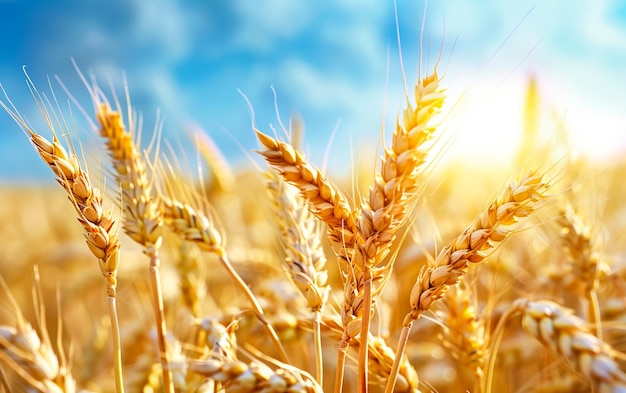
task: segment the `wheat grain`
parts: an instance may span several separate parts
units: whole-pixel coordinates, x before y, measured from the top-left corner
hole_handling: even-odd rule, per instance
[[[444,93],[439,84],[436,72],[417,83],[415,87],[415,107],[410,102],[403,113],[403,120],[398,119],[391,146],[385,149],[380,170],[376,175],[374,185],[370,187],[368,196],[362,203],[357,222],[357,228],[363,240],[363,244],[359,246],[359,257],[355,256],[354,263],[361,271],[383,263],[396,236],[396,230],[405,223],[420,189],[419,177],[424,170],[424,164],[430,148],[427,142],[432,138],[436,128],[434,120],[444,101]]]
[[[69,155],[65,152],[55,135],[52,142],[28,129],[33,144],[41,157],[50,167],[57,176],[57,181],[66,191],[79,216],[78,219],[84,229],[84,233],[89,249],[98,260],[101,272],[107,281],[107,291],[110,296],[115,297],[115,288],[117,284],[117,275],[120,246],[115,223],[111,210],[105,211],[102,204],[102,196],[99,189],[92,187],[87,173],[83,171],[74,152]]]
[[[507,186],[503,193],[486,208],[467,229],[448,245],[439,252],[433,267],[422,270],[411,292],[410,299],[412,310],[407,319],[416,319],[424,311],[429,309],[432,303],[442,297],[449,285],[454,285],[462,275],[466,273],[472,264],[481,263],[487,256],[486,252],[502,242],[513,233],[513,225],[517,224],[518,220],[528,216],[534,212],[536,202],[542,199],[549,185],[543,181],[543,175],[531,172],[521,178],[520,182],[514,182]]]
[[[577,214],[572,205],[568,204],[563,210],[558,222],[561,227],[561,239],[567,253],[567,258],[572,268],[574,274],[584,286],[586,291],[597,289],[599,279],[603,276],[608,276],[610,273],[608,265],[602,259],[598,250],[597,241],[590,227],[584,223],[581,217]]]
[[[45,321],[45,312],[40,284],[41,284],[38,268],[34,266],[35,281],[33,302],[37,313],[38,331],[34,329],[24,316],[3,279],[0,279],[0,288],[3,293],[8,304],[8,308],[15,322],[12,326],[0,325],[0,362],[4,364],[25,382],[24,388],[28,386],[42,392],[74,393],[76,389],[76,382],[71,374],[70,369],[66,366],[64,357],[59,358],[53,349]]]
[[[161,242],[162,217],[157,200],[152,191],[152,182],[149,178],[144,161],[136,146],[131,133],[127,132],[119,112],[113,110],[105,103],[100,103],[97,109],[96,117],[100,125],[100,133],[106,140],[106,147],[109,152],[118,182],[122,190],[122,201],[125,213],[123,226],[126,233],[134,240],[146,248],[146,253],[150,253],[152,249],[157,250]]]
[[[396,237],[396,232],[406,221],[415,203],[420,185],[419,179],[429,148],[427,144],[436,129],[434,119],[443,104],[445,94],[440,88],[437,73],[433,74],[418,82],[415,87],[415,106],[408,102],[402,120],[398,119],[391,146],[385,149],[380,170],[376,175],[374,184],[369,190],[369,195],[362,203],[357,222],[358,237],[356,251],[352,260],[344,296],[344,307],[342,311],[342,317],[345,329],[344,340],[355,336],[354,326],[361,322],[360,331],[369,332],[372,304],[382,291],[391,274],[393,260],[387,260],[391,246]],[[360,391],[366,390],[367,382],[367,355],[366,346],[361,346],[362,350],[359,355],[362,367],[359,373]]]
[[[180,201],[162,198],[163,214],[166,224],[169,227],[182,238],[187,241],[194,243],[201,249],[208,252],[217,252],[223,250],[222,237],[205,213],[198,211],[188,204],[185,204]]]
[[[57,119],[61,127],[65,127],[65,120],[61,114],[57,114],[53,106],[42,98],[32,82],[27,75],[27,83],[44,119],[48,125],[53,136],[52,142],[31,129],[23,117],[16,110],[12,111],[3,102],[1,104],[30,138],[32,144],[41,158],[55,174],[57,182],[62,186],[78,215],[78,220],[82,226],[87,245],[92,254],[97,258],[101,272],[106,281],[106,290],[108,298],[110,319],[115,351],[115,378],[117,393],[123,393],[121,354],[116,300],[117,275],[119,260],[119,251],[120,247],[116,223],[112,216],[111,210],[104,210],[102,194],[98,188],[92,187],[88,174],[82,168],[72,144],[68,153],[58,139],[51,116]]]
[[[255,129],[257,137],[266,149],[259,153],[262,154],[270,166],[279,172],[284,179],[298,188],[301,194],[309,203],[309,207],[312,213],[327,225],[328,232],[330,240],[337,246],[337,252],[341,255],[349,254],[355,239],[356,226],[355,215],[346,199],[338,189],[324,177],[319,170],[306,161],[304,155],[296,151],[287,143],[279,141]],[[349,260],[350,255],[344,257]]]
[[[610,267],[602,258],[598,249],[598,242],[590,227],[584,223],[582,219],[575,211],[573,205],[567,204],[563,210],[558,222],[561,228],[561,240],[564,246],[569,264],[576,281],[582,286],[582,291],[587,303],[587,319],[596,325],[596,336],[602,340],[601,317],[597,292],[600,280],[610,275]]]

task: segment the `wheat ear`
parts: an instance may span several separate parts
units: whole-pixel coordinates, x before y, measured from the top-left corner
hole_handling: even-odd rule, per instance
[[[234,333],[237,324],[234,320],[226,327],[212,320],[208,329],[207,344],[212,344],[212,350],[208,359],[200,360],[190,360],[187,372],[207,377],[220,388],[227,392],[264,392],[271,393],[275,392],[322,393],[322,387],[307,373],[295,367],[280,362],[272,361],[277,367],[275,371],[257,360],[247,363],[237,359],[236,352],[236,337]]]
[[[123,382],[119,325],[117,313],[116,298],[117,275],[119,259],[119,251],[120,247],[116,223],[112,216],[111,210],[104,210],[102,194],[98,188],[92,187],[88,174],[82,168],[74,148],[68,153],[58,139],[50,114],[56,118],[62,128],[64,121],[62,116],[55,113],[54,108],[41,97],[30,79],[27,79],[29,87],[40,108],[41,112],[53,135],[52,142],[33,131],[17,111],[12,111],[2,103],[1,104],[27,134],[36,151],[49,168],[54,172],[57,181],[66,192],[78,215],[78,220],[83,228],[87,246],[98,261],[100,270],[106,281],[106,288],[114,351],[114,365],[115,383],[117,392],[123,392]]]
[[[467,283],[461,280],[458,285],[452,286],[445,294],[442,300],[445,305],[439,315],[441,316],[444,328],[442,339],[445,347],[451,350],[452,356],[472,371],[476,382],[473,391],[480,392],[481,381],[484,375],[483,370],[487,348],[485,326],[485,321],[480,318],[474,303],[475,297],[470,290]]]
[[[603,271],[608,269],[601,259],[599,251],[597,249],[597,240],[589,227],[576,212],[572,206],[568,204],[563,210],[558,222],[561,227],[561,239],[567,253],[567,258],[570,265],[575,276],[584,286],[584,294],[588,303],[588,318],[596,327],[596,336],[602,340],[602,331],[600,321],[600,312],[597,294],[597,290],[600,278]]]
[[[189,365],[189,371],[206,377],[221,384],[226,392],[233,393],[255,392],[278,393],[282,392],[305,393],[323,393],[322,387],[309,375],[293,367],[285,365],[274,370],[256,360],[249,363],[234,359],[228,359],[216,356],[206,360],[192,360]]]
[[[144,253],[151,259],[149,268],[153,295],[153,305],[157,328],[157,336],[165,390],[169,393],[173,393],[174,390],[166,345],[166,331],[162,293],[159,269],[160,265],[159,250],[162,241],[161,232],[163,221],[162,212],[157,200],[152,191],[152,182],[148,176],[145,163],[130,133],[126,130],[119,111],[112,110],[107,103],[100,102],[97,96],[93,93],[94,104],[96,104],[96,118],[100,125],[100,135],[107,140],[106,145],[116,174],[116,178],[122,189],[122,202],[124,210],[123,226],[125,231],[131,238],[144,247]]]
[[[118,268],[120,247],[116,223],[112,217],[111,210],[104,211],[102,204],[102,196],[99,189],[92,187],[87,173],[82,170],[74,151],[69,156],[63,149],[55,135],[52,143],[29,129],[32,142],[41,157],[57,175],[57,180],[67,193],[78,214],[78,219],[83,227],[87,245],[94,256],[98,259],[100,270],[106,281],[106,288],[114,351],[114,363],[116,392],[124,392],[121,355],[120,334],[117,312],[116,299],[117,274]]]
[[[296,189],[283,181],[274,172],[266,172],[266,185],[273,202],[277,217],[276,221],[285,247],[286,255],[284,262],[285,269],[289,274],[296,286],[304,296],[310,309],[314,315],[313,335],[316,358],[316,379],[320,386],[323,386],[323,357],[320,331],[321,317],[324,306],[327,301],[330,288],[327,282],[328,274],[325,268],[326,258],[320,243],[320,227],[315,219],[307,209],[304,200],[296,194]]]
[[[347,200],[337,188],[323,176],[319,170],[305,160],[304,155],[294,150],[292,146],[287,143],[279,141],[255,129],[257,137],[265,149],[259,152],[271,167],[281,174],[284,180],[298,188],[301,194],[309,203],[309,210],[321,221],[326,224],[329,237],[339,257],[345,262],[351,260],[356,233],[356,218]],[[342,263],[342,270],[348,269],[348,265]]]
[[[40,286],[40,279],[38,269],[34,266],[35,284],[33,290],[33,297],[35,308],[37,313],[38,331],[32,328],[31,324],[26,320],[17,303],[11,294],[4,280],[0,276],[0,289],[5,295],[12,313],[15,318],[15,326],[0,325],[0,363],[4,363],[29,385],[40,392],[71,393],[76,390],[76,383],[71,374],[69,369],[64,363],[64,357],[61,355],[61,364],[52,347],[45,320],[45,310],[43,304],[43,298]]]
[[[598,392],[626,392],[626,375],[619,367],[615,359],[616,352],[606,343],[592,334],[586,326],[586,322],[572,313],[574,312],[551,301],[531,301],[523,299],[515,302],[514,307],[522,312],[522,323],[525,330],[540,341],[545,346],[562,357],[571,368],[586,378]]]
[[[405,317],[396,355],[396,359],[404,352],[409,332],[414,321],[436,301],[444,295],[448,287],[457,283],[458,279],[466,273],[472,266],[484,261],[489,250],[505,240],[514,232],[515,226],[519,220],[528,216],[534,212],[536,203],[543,198],[549,186],[543,179],[544,175],[534,172],[530,172],[522,177],[520,181],[509,184],[501,194],[454,240],[440,251],[433,266],[422,269],[410,293],[410,302],[412,310]],[[386,393],[391,393],[394,383],[396,370],[394,370],[387,386]]]
[[[395,132],[392,137],[391,146],[385,148],[380,169],[375,178],[374,185],[370,187],[368,196],[362,203],[357,222],[359,237],[350,272],[352,276],[348,281],[352,284],[350,290],[345,291],[343,318],[346,331],[344,341],[353,337],[348,329],[349,323],[361,322],[361,332],[369,332],[372,304],[383,290],[391,273],[393,261],[388,259],[390,249],[396,237],[397,230],[405,223],[413,208],[421,185],[419,181],[424,168],[426,157],[430,149],[429,143],[436,129],[435,119],[443,104],[445,96],[439,84],[439,80],[436,71],[416,84],[414,92],[415,106],[409,101],[401,119],[397,119]],[[359,356],[359,391],[367,391],[367,345],[361,345]],[[361,337],[366,338],[369,336],[365,333]]]
[[[257,137],[265,149],[259,152],[271,167],[279,173],[284,180],[298,188],[302,197],[308,201],[309,209],[313,215],[326,225],[329,239],[339,260],[341,275],[345,291],[349,291],[355,285],[352,279],[354,275],[352,262],[357,242],[358,231],[356,225],[356,214],[351,208],[347,200],[337,188],[325,178],[319,170],[305,160],[304,155],[294,149],[290,144],[276,140],[270,136],[255,130]],[[343,371],[349,338],[340,342],[338,354],[335,391],[340,392],[343,378]],[[354,319],[343,324],[348,337],[356,337],[361,329],[361,321]],[[359,311],[342,311],[342,315],[351,315]],[[351,304],[355,309],[361,308],[362,304]]]
[[[263,323],[280,353],[281,358],[288,362],[288,357],[274,329],[265,316],[261,306],[248,286],[234,268],[230,262],[223,244],[221,236],[209,218],[208,214],[194,208],[188,204],[162,197],[162,201],[166,225],[184,240],[197,244],[200,249],[216,254],[223,265],[235,283],[245,295],[250,303],[258,319]]]

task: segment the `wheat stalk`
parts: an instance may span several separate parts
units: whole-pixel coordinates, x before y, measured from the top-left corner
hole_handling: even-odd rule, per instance
[[[162,213],[155,195],[152,191],[152,182],[149,178],[143,158],[133,140],[132,134],[127,131],[124,125],[119,111],[112,110],[107,102],[101,102],[93,89],[92,98],[96,107],[96,118],[100,125],[99,134],[107,140],[106,145],[116,174],[116,178],[122,189],[122,202],[124,210],[123,226],[125,231],[131,238],[144,247],[144,252],[150,259],[150,265],[149,269],[153,294],[153,304],[157,327],[159,352],[165,388],[168,393],[173,393],[174,390],[165,339],[166,330],[159,270],[160,263],[159,250],[162,241],[161,232],[163,223]],[[130,120],[130,108],[128,115]]]
[[[393,365],[395,358],[395,352],[386,342],[384,338],[380,336],[375,336],[370,332],[368,339],[363,341],[357,337],[350,342],[350,347],[358,353],[362,344],[367,341],[368,359],[369,365],[368,369],[372,382],[383,385],[388,381]],[[405,353],[400,360],[397,381],[394,392],[403,393],[419,393],[419,378],[417,373]],[[339,341],[343,335],[344,329],[340,318],[336,315],[328,315],[326,314],[322,316],[321,327],[323,333],[329,338],[335,341]],[[298,318],[297,321],[299,327],[306,330],[310,330],[315,322],[309,318]]]

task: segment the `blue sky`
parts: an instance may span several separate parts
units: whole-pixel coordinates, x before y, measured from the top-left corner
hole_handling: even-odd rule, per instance
[[[48,90],[46,76],[58,76],[88,111],[92,108],[71,61],[73,57],[83,72],[94,74],[104,87],[110,79],[117,88],[121,87],[125,72],[134,104],[144,117],[145,130],[151,131],[157,109],[165,116],[164,137],[175,144],[187,142],[183,130],[195,123],[207,131],[233,163],[246,163],[244,152],[258,147],[251,130],[251,113],[240,89],[252,103],[257,127],[268,132],[270,123],[277,124],[272,86],[276,89],[278,107],[285,123],[292,113],[303,118],[306,129],[306,147],[313,161],[321,165],[332,130],[337,129],[328,164],[340,171],[350,163],[350,146],[374,148],[386,107],[385,124],[390,128],[401,105],[403,88],[399,65],[393,2],[345,0],[319,2],[278,0],[220,1],[67,0],[53,1],[0,0],[0,82],[15,105],[35,126],[40,119],[24,82],[23,65],[41,90]],[[444,84],[450,88],[451,104],[465,91],[463,103],[454,109],[452,128],[458,133],[459,152],[480,148],[487,139],[494,158],[513,149],[519,132],[525,81],[532,72],[537,76],[546,111],[562,120],[580,151],[597,156],[617,155],[626,148],[626,6],[621,0],[560,0],[503,2],[498,0],[436,0],[428,3],[423,50],[425,67],[434,65],[443,43]],[[49,181],[51,175],[34,153],[23,134],[6,113],[0,111],[0,183]],[[399,22],[405,66],[409,85],[416,81],[423,2],[398,0]],[[86,127],[79,136],[83,143],[99,143]],[[63,100],[64,93],[53,80],[54,89]]]

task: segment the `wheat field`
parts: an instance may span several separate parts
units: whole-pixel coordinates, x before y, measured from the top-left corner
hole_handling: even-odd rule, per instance
[[[34,147],[31,162],[38,155],[57,183],[39,187],[4,188],[0,194],[1,261],[0,384],[5,392],[613,392],[626,392],[625,357],[626,293],[623,222],[626,218],[625,162],[611,162],[600,168],[570,154],[564,137],[537,143],[537,85],[529,79],[523,140],[507,167],[480,167],[442,159],[447,152],[441,119],[449,114],[445,80],[432,68],[414,83],[392,131],[387,129],[374,159],[359,161],[351,178],[335,178],[304,155],[302,125],[291,120],[284,129],[250,129],[259,139],[249,168],[233,169],[206,135],[194,139],[203,170],[192,169],[163,141],[140,144],[141,125],[127,95],[103,90],[95,81],[83,79],[93,102],[82,103],[92,134],[80,132],[51,92],[39,91],[28,78],[28,86],[49,127],[35,130],[6,94],[1,103]]]

